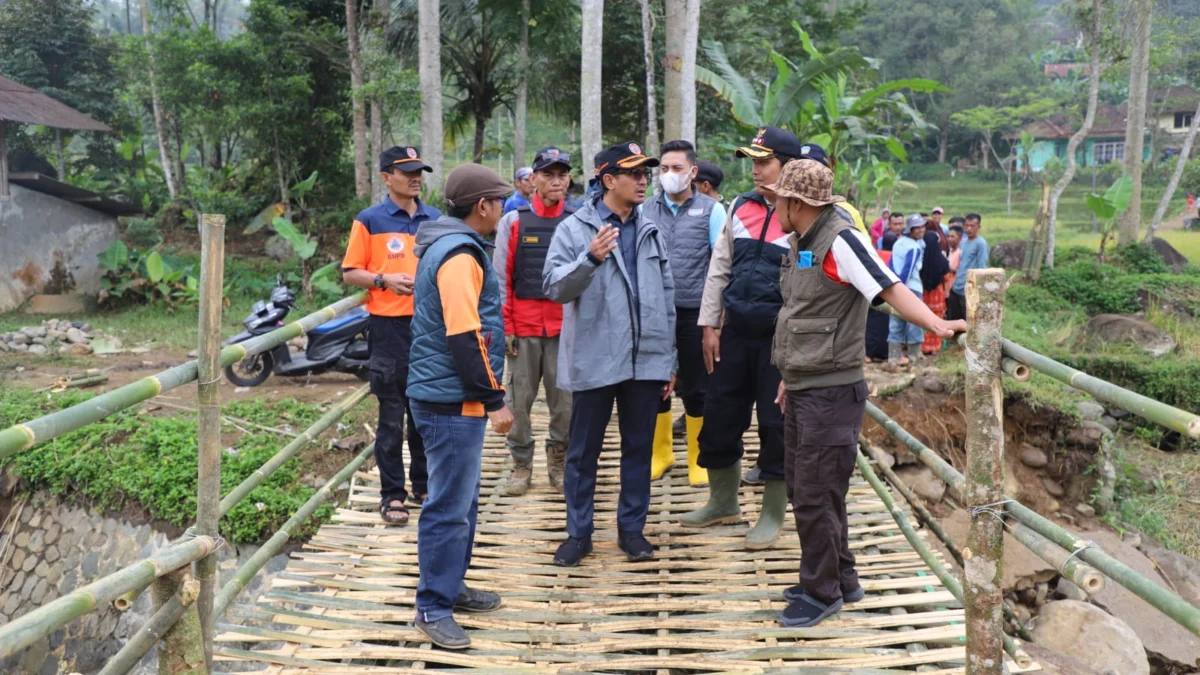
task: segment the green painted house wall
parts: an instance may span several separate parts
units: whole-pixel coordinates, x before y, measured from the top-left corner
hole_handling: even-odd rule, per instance
[[[1036,139],[1030,155],[1030,164],[1033,171],[1040,172],[1052,158],[1058,158],[1065,161],[1067,144],[1069,139]],[[1080,167],[1091,166],[1095,163],[1096,155],[1096,145],[1100,143],[1107,143],[1124,142],[1124,136],[1118,137],[1104,137],[1086,138],[1082,146],[1076,152],[1076,162]],[[1143,160],[1149,160],[1151,151],[1150,137],[1147,135],[1143,148]]]

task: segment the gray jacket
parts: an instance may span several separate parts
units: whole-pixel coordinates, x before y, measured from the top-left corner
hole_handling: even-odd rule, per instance
[[[558,388],[568,391],[585,391],[632,380],[667,382],[676,369],[674,285],[667,252],[657,227],[644,213],[638,218],[636,255],[640,313],[636,312],[628,273],[620,249],[613,250],[597,267],[588,256],[590,245],[603,223],[592,200],[588,200],[577,212],[560,223],[552,240],[543,272],[544,290],[549,298],[565,306],[558,358]]]
[[[710,262],[712,249],[710,242],[710,222],[713,218],[713,210],[721,208],[719,202],[696,192],[681,206],[677,215],[668,203],[666,193],[661,190],[644,204],[643,213],[658,225],[661,236],[669,252],[673,276],[676,283],[675,300],[676,307],[694,309],[700,308]]]

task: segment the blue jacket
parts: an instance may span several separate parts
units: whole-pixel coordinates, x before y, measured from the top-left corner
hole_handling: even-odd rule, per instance
[[[415,253],[419,259],[414,290],[414,310],[407,394],[410,399],[426,403],[452,405],[459,414],[477,416],[503,407],[504,390],[501,385],[505,362],[505,343],[500,288],[491,264],[490,245],[461,220],[445,217],[423,224],[418,232]],[[471,285],[470,273],[438,280],[443,265],[461,254],[469,254],[480,269],[467,271],[483,274],[475,306],[450,306],[454,301],[445,285]],[[447,307],[458,312],[453,320],[459,322],[453,330],[447,331]],[[462,323],[463,314],[468,315],[467,323]]]

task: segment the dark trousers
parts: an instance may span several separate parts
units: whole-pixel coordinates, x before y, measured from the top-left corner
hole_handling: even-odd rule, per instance
[[[785,419],[786,450],[785,459],[786,486],[801,544],[800,583],[806,593],[826,603],[832,603],[859,587],[854,557],[849,548],[848,522],[845,502],[858,451],[857,446],[868,390],[865,380],[855,384],[788,392]]]
[[[650,497],[650,461],[658,407],[663,382],[628,380],[614,385],[573,393],[571,423],[564,476],[564,495],[566,504],[568,533],[572,537],[589,539],[593,532],[594,498],[599,457],[602,450],[606,429],[611,417],[614,401],[617,407],[621,441],[620,486],[617,520],[619,530],[627,532],[641,532],[644,528]]]
[[[380,475],[382,504],[394,499],[403,500],[407,498],[403,444],[405,436],[405,420],[407,412],[407,435],[411,461],[411,481],[413,494],[423,495],[428,492],[428,471],[424,445],[413,421],[411,409],[406,394],[411,338],[411,317],[386,317],[371,315],[369,324],[370,372],[370,387],[380,404],[374,454]]]
[[[952,291],[947,297],[947,309],[946,320],[966,320],[966,309],[965,296]]]
[[[678,356],[678,367],[675,393],[683,402],[686,416],[701,418],[704,414],[706,388],[709,376],[705,368],[702,349],[703,339],[703,329],[698,324],[699,308],[677,308],[676,341]],[[660,403],[659,413],[669,412],[671,404],[669,399]]]
[[[756,408],[760,449],[757,464],[764,480],[780,480],[784,478],[783,446],[783,417],[775,401],[782,376],[771,362],[772,339],[770,335],[759,337],[742,336],[727,330],[722,331],[719,361],[708,379],[705,400],[705,421],[699,436],[699,466],[708,469],[726,468],[740,462],[744,451],[742,436],[750,426],[752,408]]]

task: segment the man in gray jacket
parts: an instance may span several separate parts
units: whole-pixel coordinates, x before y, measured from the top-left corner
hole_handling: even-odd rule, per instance
[[[637,208],[644,200],[650,170],[660,162],[643,154],[639,145],[628,141],[597,154],[595,163],[601,194],[585,202],[582,208],[557,226],[544,267],[544,289],[548,298],[565,305],[559,352],[558,387],[572,393],[572,411],[564,484],[569,538],[556,550],[555,563],[562,566],[575,566],[592,551],[594,499],[598,461],[615,400],[618,409],[621,446],[618,545],[631,561],[653,559],[653,548],[642,534],[650,498],[650,458],[658,405],[673,392],[676,365],[674,285],[665,244],[657,227]]]

